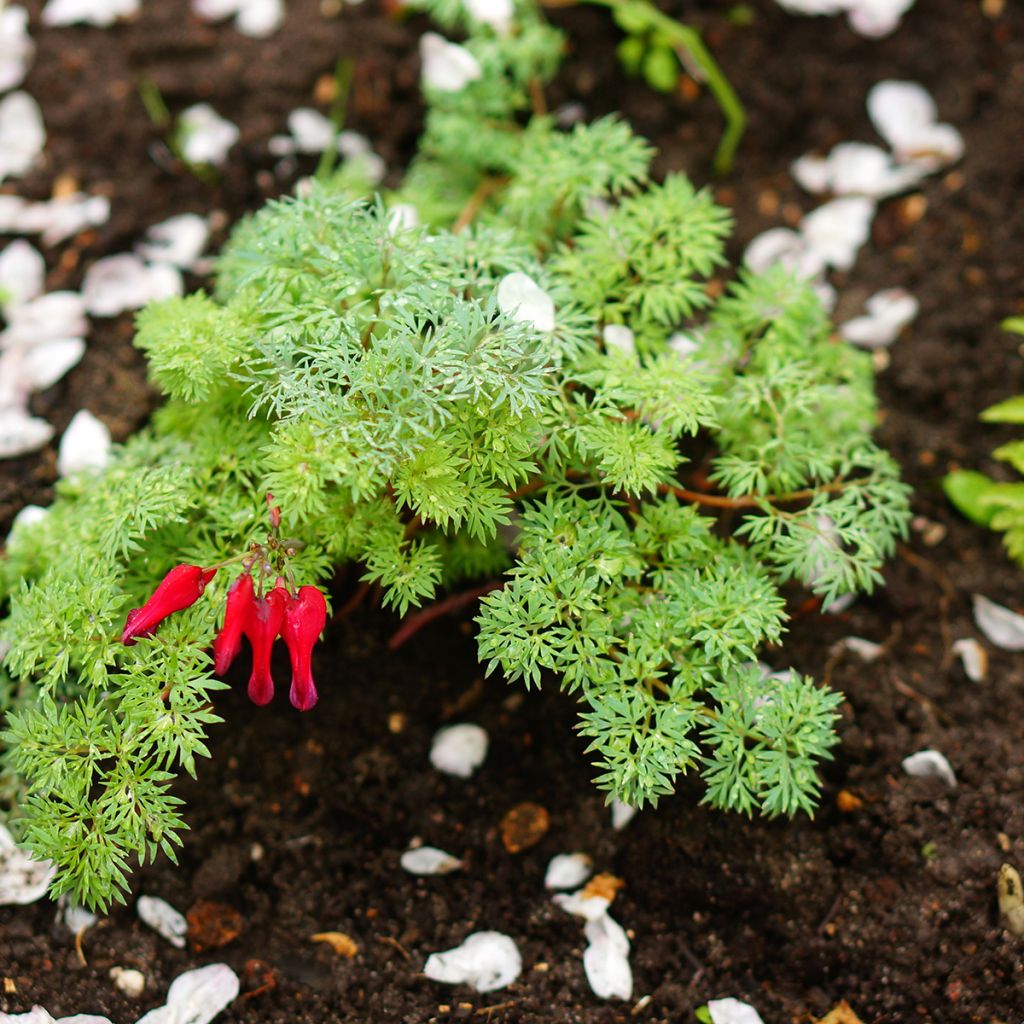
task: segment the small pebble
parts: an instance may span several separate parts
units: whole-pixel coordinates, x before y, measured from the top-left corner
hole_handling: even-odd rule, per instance
[[[145,990],[146,980],[141,971],[115,966],[110,969],[109,975],[113,981],[116,988],[131,998],[139,998]]]
[[[430,753],[431,764],[438,770],[462,778],[469,778],[485,760],[489,742],[487,732],[477,724],[463,723],[442,728],[434,735]]]

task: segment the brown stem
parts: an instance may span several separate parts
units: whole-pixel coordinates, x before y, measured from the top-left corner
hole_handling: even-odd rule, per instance
[[[428,624],[446,614],[457,611],[493,590],[499,589],[505,584],[501,581],[491,581],[486,584],[458,594],[454,594],[405,618],[399,628],[388,641],[389,650],[397,649]]]
[[[490,197],[508,183],[508,176],[496,176],[484,178],[469,199],[456,219],[452,227],[452,233],[459,233],[471,224]]]

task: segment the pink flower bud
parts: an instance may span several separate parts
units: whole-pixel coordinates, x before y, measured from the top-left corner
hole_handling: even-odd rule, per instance
[[[121,638],[123,645],[133,645],[137,637],[151,635],[158,624],[171,614],[191,606],[202,594],[206,586],[216,573],[216,568],[205,570],[195,565],[181,564],[169,571],[152,595],[142,607],[129,612]]]
[[[223,625],[213,644],[214,664],[214,674],[223,675],[231,665],[240,650],[243,632],[255,601],[252,577],[248,572],[243,572],[232,585],[227,596]]]
[[[281,635],[289,649],[292,668],[292,679],[289,697],[292,705],[301,711],[310,710],[316,703],[318,698],[312,674],[311,664],[312,650],[324,628],[327,616],[326,600],[317,587],[304,586],[299,589],[297,597],[290,598],[285,609]]]
[[[256,705],[265,705],[273,699],[274,685],[271,673],[271,655],[274,641],[280,633],[284,617],[284,609],[289,596],[287,590],[276,585],[265,597],[252,601],[244,629],[252,647],[252,671],[248,686],[248,695]]]

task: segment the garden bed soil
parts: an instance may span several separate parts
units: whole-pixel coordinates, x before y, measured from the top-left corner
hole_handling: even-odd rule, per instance
[[[874,140],[862,104],[869,87],[884,76],[920,80],[967,141],[963,164],[924,185],[924,200],[886,202],[869,245],[842,290],[841,320],[877,288],[906,285],[922,306],[879,378],[883,442],[901,459],[919,519],[910,541],[886,570],[886,587],[841,614],[821,617],[794,590],[792,631],[768,659],[827,679],[846,694],[835,761],[825,768],[822,807],[814,821],[751,821],[697,807],[700,787],[684,780],[676,795],[614,832],[573,728],[573,706],[552,687],[540,694],[481,678],[468,614],[438,621],[393,654],[385,646],[396,621],[368,607],[333,622],[316,665],[323,698],[315,712],[299,716],[282,702],[257,710],[237,690],[224,698],[211,761],[182,790],[191,827],[177,869],[163,860],[138,872],[133,886],[187,911],[200,901],[223,924],[237,911],[241,933],[221,948],[175,950],[120,907],[83,936],[80,955],[47,903],[0,909],[0,1011],[100,1012],[127,1024],[161,1001],[171,979],[187,968],[222,959],[243,977],[243,995],[217,1019],[226,1022],[686,1022],[706,999],[732,995],[756,1005],[766,1023],[816,1021],[844,998],[864,1024],[923,1022],[1018,1024],[1024,1015],[1024,942],[1000,928],[994,892],[1001,862],[1024,868],[1024,662],[992,647],[988,679],[974,684],[950,655],[950,639],[977,635],[969,610],[972,592],[1020,607],[1022,574],[1005,560],[998,539],[961,521],[944,502],[938,481],[952,465],[995,469],[987,453],[1007,434],[975,423],[977,410],[1024,387],[1024,366],[1015,340],[996,326],[1024,300],[1024,10],[1012,1],[922,0],[891,39],[861,41],[838,19],[794,19],[764,0],[747,28],[728,22],[729,4],[686,5],[749,106],[750,125],[737,169],[714,188],[737,212],[736,254],[753,234],[810,208],[785,171],[792,158],[846,139]],[[76,287],[83,261],[128,247],[148,225],[176,212],[222,208],[230,221],[291,182],[275,173],[264,144],[294,106],[309,103],[340,52],[355,59],[350,125],[367,133],[393,168],[409,155],[418,125],[416,31],[367,5],[324,18],[316,1],[292,0],[283,31],[263,43],[188,18],[183,0],[165,0],[115,31],[35,29],[41,51],[26,86],[41,102],[51,134],[50,165],[18,190],[43,196],[59,172],[113,197],[112,222],[67,247],[48,284]],[[623,77],[614,62],[615,33],[602,11],[561,11],[575,47],[554,99],[581,98],[591,115],[618,108],[660,148],[659,170],[684,169],[704,181],[721,122],[707,95],[662,97]],[[581,849],[625,882],[611,909],[633,938],[634,1001],[604,1004],[591,993],[581,968],[581,926],[547,899],[542,878],[550,855]],[[143,421],[153,402],[126,318],[98,326],[83,364],[35,406],[60,429],[83,403],[123,437]],[[203,98],[242,127],[242,142],[215,183],[203,183],[170,164],[136,94],[141,75],[150,76],[174,111]],[[485,928],[508,932],[521,946],[525,972],[510,988],[485,995],[432,983],[420,974],[426,956]],[[470,781],[439,775],[426,762],[431,734],[443,722],[480,722],[492,736],[487,762]],[[0,512],[51,498],[54,450],[3,465]],[[501,818],[522,800],[546,807],[551,828],[535,847],[511,855],[502,843]],[[420,880],[400,870],[397,858],[415,837],[465,859],[463,872]],[[960,778],[957,789],[901,772],[902,757],[928,746],[945,752]],[[113,965],[139,967],[148,979],[141,1001],[116,992],[107,974]],[[829,651],[850,634],[886,644],[874,664]],[[347,934],[359,949],[350,959],[311,936],[329,931]],[[337,607],[354,588],[355,574],[337,579]]]

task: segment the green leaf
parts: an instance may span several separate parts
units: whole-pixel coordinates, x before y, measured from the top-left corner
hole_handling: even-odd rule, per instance
[[[992,506],[986,503],[985,499],[990,493],[996,482],[979,472],[971,471],[956,471],[943,478],[943,489],[947,497],[963,515],[980,526],[990,527],[995,510]]]
[[[984,410],[980,415],[980,419],[987,422],[991,422],[1015,424],[1024,424],[1024,395],[1005,400]]]
[[[643,73],[646,80],[651,87],[660,92],[671,93],[676,87],[679,77],[679,60],[671,49],[664,47],[652,47],[645,56],[643,62]]]

